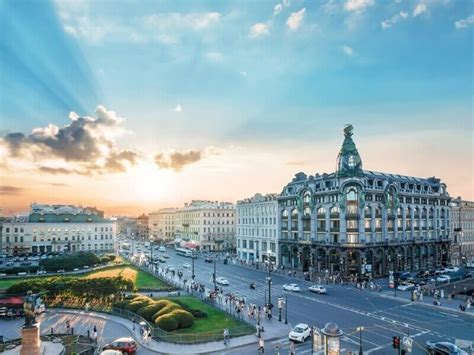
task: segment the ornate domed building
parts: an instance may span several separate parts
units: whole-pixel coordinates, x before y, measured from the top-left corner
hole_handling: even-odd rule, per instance
[[[446,190],[446,185],[436,178],[420,178],[363,170],[361,158],[354,142],[352,124],[344,127],[344,140],[337,159],[337,167],[334,173],[310,176],[300,172],[284,188],[278,200],[280,233],[280,264],[305,271],[340,273],[344,275],[366,274],[374,277],[386,275],[391,271],[430,269],[447,264],[449,259],[450,231],[450,197]]]

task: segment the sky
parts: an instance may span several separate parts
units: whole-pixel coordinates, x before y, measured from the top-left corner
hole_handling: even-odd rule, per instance
[[[64,0],[50,1],[0,0],[0,213],[7,215],[28,209],[31,202],[78,204],[97,207],[109,214],[136,215],[198,199],[234,201],[262,193],[279,193],[298,171],[309,174],[333,172],[343,138],[342,127],[351,122],[364,169],[420,177],[439,176],[447,185],[451,196],[474,200],[473,30],[474,26],[474,4],[467,0],[360,0],[202,1]]]

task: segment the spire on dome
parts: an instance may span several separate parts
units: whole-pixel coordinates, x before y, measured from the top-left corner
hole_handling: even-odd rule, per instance
[[[342,177],[359,176],[363,174],[362,165],[362,161],[352,138],[353,132],[353,126],[350,124],[345,125],[343,130],[345,138],[343,142],[342,146],[337,159],[337,170],[336,172],[338,177]]]

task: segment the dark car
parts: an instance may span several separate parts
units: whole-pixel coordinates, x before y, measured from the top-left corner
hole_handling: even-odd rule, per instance
[[[205,260],[206,263],[213,263],[213,259],[210,257],[206,257]]]
[[[425,270],[422,270],[420,271],[416,274],[417,279],[418,278],[424,278],[430,276],[430,272]]]
[[[454,344],[449,342],[434,342],[428,341],[426,344],[426,349],[429,354],[434,355],[467,355],[467,352],[464,351]]]
[[[124,337],[115,340],[112,342],[103,346],[102,350],[117,350],[122,352],[122,353],[131,355],[136,353],[138,346],[137,342],[132,338],[130,337]]]

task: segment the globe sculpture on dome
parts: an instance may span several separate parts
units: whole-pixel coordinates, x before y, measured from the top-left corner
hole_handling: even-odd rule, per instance
[[[362,161],[359,154],[355,144],[352,139],[353,131],[353,126],[350,124],[345,124],[343,131],[345,138],[343,142],[342,146],[337,159],[337,170],[336,172],[338,177],[354,177],[363,175],[362,165]]]

